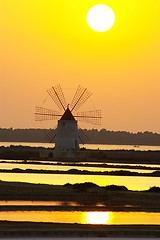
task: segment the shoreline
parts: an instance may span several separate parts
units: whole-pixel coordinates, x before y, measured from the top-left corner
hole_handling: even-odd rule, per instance
[[[160,213],[160,187],[153,187],[144,191],[135,191],[129,190],[124,186],[117,186],[113,185],[102,187],[92,183],[58,185],[40,184],[36,184],[17,182],[8,182],[0,181],[0,200],[9,201],[23,201],[27,200],[36,201],[60,201],[64,203],[60,206],[46,206],[40,205],[34,206],[20,205],[16,206],[11,204],[0,206],[0,213],[4,211],[35,211],[101,211],[136,212],[151,212]],[[160,225],[104,225],[74,224],[31,222],[0,221],[0,237],[75,237],[155,237],[160,238]],[[10,148],[0,148],[0,161],[6,161],[19,160],[30,164],[37,160],[37,165],[39,161],[52,162],[50,163],[58,162],[58,164],[77,163],[80,165],[85,162],[95,163],[98,162],[102,164],[112,163],[139,164],[151,164],[160,165],[160,151],[155,152],[151,151],[144,152],[123,150],[95,150],[84,150],[77,152],[74,156],[70,155],[55,160],[50,154],[54,150],[28,147],[12,147]],[[34,173],[36,172],[30,169],[25,171],[21,169],[8,170],[17,173]],[[91,172],[83,171],[80,173],[76,168],[68,173],[73,174],[91,174]],[[138,176],[136,175],[124,175],[124,173],[130,174],[130,171],[117,171],[120,175],[118,176]],[[76,202],[80,206],[71,206],[67,203],[71,201]],[[66,173],[66,171],[58,171],[60,175]],[[102,175],[99,171],[93,175]],[[104,173],[108,175],[116,175],[115,172],[111,174]],[[53,172],[57,175],[57,171],[51,171]],[[45,173],[51,173],[50,170]],[[39,171],[40,174],[45,172]],[[5,155],[5,159],[1,157]],[[156,177],[152,175],[151,177]]]
[[[93,183],[73,184],[58,185],[36,184],[25,183],[15,182],[6,182],[0,181],[0,200],[12,200],[51,201],[59,201],[63,202],[62,206],[43,206],[43,209],[50,209],[59,210],[68,209],[68,210],[72,209],[76,210],[89,209],[91,208],[95,210],[97,209],[106,210],[112,209],[116,211],[126,211],[130,210],[134,211],[151,211],[160,212],[160,188],[154,187],[146,191],[132,191],[123,186],[109,185],[111,186],[101,187]],[[42,208],[42,206],[27,206],[28,209],[35,209]],[[79,206],[71,206],[68,204],[66,204],[70,202],[76,202]],[[15,208],[16,210],[16,206],[6,206],[6,209],[11,210]],[[5,206],[1,205],[0,209],[4,210]],[[26,206],[17,206],[20,208],[26,208]]]
[[[150,177],[160,177],[160,171],[154,171],[150,173],[141,173],[128,171],[124,170],[114,171],[103,171],[105,172],[99,171],[91,171],[85,170],[71,169],[66,171],[64,170],[43,170],[25,169],[25,170],[18,168],[14,168],[16,169],[0,169],[0,173],[16,173],[21,174],[25,173],[34,174],[63,174],[80,175],[91,175],[116,176],[125,176]]]
[[[94,206],[68,206],[64,205],[60,206],[28,206],[22,205],[20,206],[11,205],[7,206],[0,206],[0,213],[4,211],[7,212],[17,211],[21,211],[25,212],[32,211],[36,212],[37,211],[49,211],[53,212],[58,211],[73,211],[88,212],[92,211],[109,212],[145,212],[156,213],[160,213],[160,208],[140,207],[118,207],[112,206],[114,207],[110,207],[104,206],[106,207]]]
[[[76,167],[78,166],[83,167],[87,167],[110,168],[118,168],[129,169],[146,170],[160,170],[160,167],[155,167],[151,166],[154,164],[150,164],[150,166],[145,166],[137,165],[137,164],[135,165],[131,163],[128,165],[126,165],[122,163],[119,164],[121,165],[113,165],[115,164],[110,165],[110,163],[105,163],[87,162],[86,163],[68,162],[67,163],[63,162],[45,161],[45,162],[42,160],[27,160],[29,161],[20,160],[22,161],[18,160],[19,161],[13,160],[6,160],[0,159],[0,164],[3,163],[21,164],[41,165],[56,166],[70,166]]]
[[[66,224],[50,223],[46,223],[40,222],[42,223],[30,222],[20,222],[12,221],[14,222],[6,221],[0,221],[0,237],[37,237],[65,237],[124,237],[149,237],[160,238],[160,225],[101,225],[91,224],[93,225],[87,224]]]
[[[32,161],[38,160],[38,161],[69,162],[77,163],[84,162],[90,162],[95,163],[93,162],[106,163],[118,163],[139,164],[160,164],[160,151],[152,151],[118,150],[92,150],[82,149],[75,151],[66,151],[58,152],[50,148],[38,147],[16,146],[4,147],[0,147],[0,160],[17,160]]]

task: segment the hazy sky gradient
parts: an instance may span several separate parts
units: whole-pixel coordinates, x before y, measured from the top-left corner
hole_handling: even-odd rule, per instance
[[[48,107],[57,110],[55,104],[48,99],[46,90],[53,85],[60,84],[66,96],[68,102],[70,102],[79,84],[89,89],[93,94],[91,98],[79,111],[86,110],[101,109],[103,116],[101,128],[105,128],[109,130],[123,130],[132,132],[145,131],[151,131],[160,133],[160,113],[159,109],[160,103],[160,0],[123,0],[119,1],[115,0],[32,0],[0,0],[0,81],[1,85],[0,104],[1,113],[0,122],[0,128],[6,128],[11,127],[15,128],[46,127],[56,126],[56,122],[41,123],[35,122],[34,118],[35,106],[39,105],[43,107]],[[101,33],[91,30],[86,23],[86,15],[88,10],[94,5],[101,3],[109,6],[114,10],[116,17],[116,21],[114,27],[108,31]],[[88,129],[96,126],[87,125]],[[86,125],[81,124],[80,127],[86,127]],[[47,98],[46,103],[42,102]]]

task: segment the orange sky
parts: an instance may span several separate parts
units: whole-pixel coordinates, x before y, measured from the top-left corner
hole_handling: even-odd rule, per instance
[[[43,102],[47,96],[46,90],[53,85],[60,84],[66,96],[68,102],[70,102],[79,84],[89,89],[93,94],[83,107],[79,110],[86,110],[101,109],[103,118],[101,128],[105,128],[109,130],[121,130],[133,132],[144,131],[151,131],[160,133],[160,110],[159,112],[160,99],[159,95],[160,83],[160,1],[156,0],[149,1],[140,0],[66,0],[0,0],[0,80],[1,84],[0,105],[1,112],[0,125],[1,128],[28,128],[32,127],[39,128],[56,126],[56,122],[39,123],[34,120],[35,105],[51,108],[57,110],[56,104],[51,105],[48,98],[44,105]],[[105,4],[111,7],[115,13],[116,19],[115,25],[109,31],[103,32],[96,32],[89,28],[86,22],[86,14],[91,7],[100,3]],[[95,126],[87,125],[88,128],[98,128]],[[81,124],[80,127],[86,127],[86,125]]]

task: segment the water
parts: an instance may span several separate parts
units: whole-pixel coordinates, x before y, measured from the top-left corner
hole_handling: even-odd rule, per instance
[[[102,150],[127,150],[144,151],[150,151],[148,150],[155,151],[160,151],[160,146],[154,146],[136,145],[118,145],[100,144],[80,144],[80,148],[83,148],[95,150],[99,149]],[[17,146],[26,146],[37,147],[52,148],[54,147],[54,143],[42,143],[24,142],[0,142],[0,146],[4,146],[7,147],[12,145]]]
[[[138,212],[112,212],[106,211],[100,212],[96,211],[92,212],[92,211],[88,212],[84,211],[1,211],[0,214],[0,219],[2,220],[13,221],[24,221],[41,222],[62,223],[67,223],[88,224],[102,224],[106,225],[115,224],[160,224],[160,213]]]
[[[77,183],[92,182],[100,186],[104,186],[113,184],[118,185],[122,185],[126,186],[130,190],[146,190],[154,186],[160,187],[160,182],[158,177],[148,177],[118,176],[86,175],[82,175],[74,174],[76,175],[66,174],[39,174],[31,173],[33,174],[22,173],[16,174],[18,173],[0,173],[0,180],[5,181],[12,181],[34,183],[48,184],[59,185],[63,185],[67,183],[71,183],[72,184]],[[29,164],[15,163],[17,164],[11,163],[2,163],[1,161],[0,166],[1,169],[11,169],[15,168],[28,169],[58,170],[62,170],[67,171],[74,168],[81,170],[98,171],[108,171],[123,170],[123,163],[121,169],[115,168],[89,167],[77,166],[67,166],[57,165],[59,166],[51,165]],[[160,146],[141,146],[119,145],[104,145],[90,144],[81,146],[91,149],[122,149],[131,150],[129,149],[140,150],[146,150],[144,151],[153,150],[160,150]],[[3,146],[17,145],[36,147],[53,147],[53,144],[49,143],[33,143],[11,142],[1,142],[0,145]],[[129,169],[130,171],[143,172],[151,172],[152,170]],[[153,167],[159,167],[159,165],[153,165]],[[149,166],[144,164],[143,164],[143,166]],[[117,163],[114,165],[118,165]]]
[[[0,206],[61,206],[65,205],[70,206],[79,206],[81,205],[77,203],[72,201],[52,201],[54,200],[50,201],[39,201],[23,200],[0,200]]]
[[[0,220],[19,221],[48,222],[68,223],[107,224],[160,224],[160,213],[146,212],[101,212],[93,211],[95,212],[77,211],[0,211]],[[158,177],[150,177],[116,176],[88,175],[52,174],[39,174],[31,173],[33,174],[21,173],[0,173],[0,180],[2,181],[35,183],[59,185],[63,185],[70,182],[72,184],[77,183],[92,182],[100,186],[115,185],[121,185],[126,186],[130,190],[146,190],[154,186],[160,187],[160,182]],[[29,169],[60,170],[67,170],[74,168],[81,170],[98,171],[111,171],[123,169],[123,163],[121,169],[115,168],[90,167],[70,166],[39,165],[16,163],[18,164],[10,163],[4,163],[0,162],[0,169],[8,169],[19,168],[24,169],[31,168]],[[141,151],[146,151],[150,150],[155,151],[160,150],[160,146],[140,146],[118,145],[101,145],[93,144],[91,145],[84,145],[80,146],[89,149],[93,149],[112,150],[119,149]],[[18,206],[22,205],[33,206],[59,206],[65,203],[58,201],[53,201],[55,202],[47,201],[0,201],[0,206],[5,206],[14,205]],[[16,145],[38,147],[52,148],[54,144],[46,143],[8,143],[1,142],[0,146],[5,146]],[[133,169],[129,171],[144,172],[149,172],[153,170],[135,170]],[[73,202],[68,202],[67,206],[78,206]],[[160,167],[157,165],[152,165],[154,167]],[[143,166],[152,166],[148,165],[143,164]]]
[[[155,186],[160,187],[160,181],[158,177],[144,177],[122,176],[114,176],[92,175],[84,175],[72,174],[74,175],[68,174],[37,174],[33,173],[29,174],[25,173],[0,173],[0,180],[4,181],[15,182],[22,182],[35,183],[48,184],[59,185],[63,185],[67,183],[73,184],[78,183],[91,182],[96,184],[100,186],[105,186],[114,184],[115,185],[120,185],[125,186],[130,190],[147,190],[151,187]]]
[[[131,176],[114,176],[92,175],[64,174],[58,175],[60,174],[44,174],[38,173],[40,174],[32,173],[31,174],[25,173],[0,173],[0,181],[21,182],[35,183],[46,184],[59,185],[63,185],[67,183],[73,184],[77,183],[92,182],[100,186],[113,185],[111,184],[117,185],[121,185],[125,186],[130,190],[147,190],[151,187],[155,186],[160,187],[160,182],[158,177],[143,177],[135,176],[137,177]],[[51,170],[67,170],[75,168],[80,170],[101,171],[109,171],[120,170],[122,169],[111,168],[89,167],[67,166],[57,165],[59,166],[53,165],[24,164],[20,163],[5,163],[1,162],[0,167],[2,169],[7,169],[20,168],[24,170],[26,169]],[[152,170],[136,170],[132,169],[131,171],[145,172],[149,172]]]
[[[28,164],[18,163],[8,163],[0,162],[0,169],[3,169],[10,170],[15,168],[19,168],[24,170],[28,169],[39,170],[52,170],[67,171],[71,169],[77,169],[82,171],[84,170],[96,172],[102,172],[106,171],[110,172],[112,171],[125,170],[122,168],[113,168],[95,167],[76,166],[72,166],[54,165],[46,165],[36,164],[32,164],[26,163]],[[129,171],[134,172],[145,173],[149,173],[154,171],[152,170],[134,169],[130,169]]]

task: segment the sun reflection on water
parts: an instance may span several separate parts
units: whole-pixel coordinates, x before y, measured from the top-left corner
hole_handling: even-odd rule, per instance
[[[111,221],[111,212],[98,212],[94,211],[96,212],[87,212],[84,217],[85,218],[84,220],[86,224],[109,224]]]

